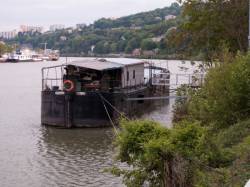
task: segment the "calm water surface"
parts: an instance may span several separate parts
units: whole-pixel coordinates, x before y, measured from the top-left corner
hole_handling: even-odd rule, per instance
[[[66,60],[62,58],[60,62],[42,62],[36,63],[0,64],[0,158],[1,162],[0,167],[0,186],[5,186],[9,187],[16,186],[20,187],[35,186],[91,186],[95,187],[102,186],[111,186],[118,187],[123,186],[121,178],[117,178],[104,172],[102,170],[113,165],[114,151],[112,144],[113,136],[113,132],[111,128],[99,129],[77,129],[69,130],[43,127],[40,123],[40,111],[41,72],[41,68],[45,66],[58,65]],[[170,105],[159,106],[158,110],[144,116],[149,119],[153,119],[162,122],[168,127],[171,123],[171,105],[174,101],[170,101]],[[182,64],[180,61],[169,61],[169,69],[173,72],[178,72],[178,66]]]

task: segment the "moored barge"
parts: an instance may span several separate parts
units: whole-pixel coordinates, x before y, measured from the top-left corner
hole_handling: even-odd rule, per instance
[[[154,66],[144,62],[115,62],[102,59],[85,59],[85,60],[68,63],[59,66],[47,67],[42,69],[42,97],[41,120],[42,124],[46,125],[69,128],[78,127],[102,127],[110,125],[110,120],[117,121],[120,116],[120,112],[130,117],[135,117],[144,114],[147,110],[151,110],[153,101],[148,100],[128,101],[128,98],[140,98],[164,95],[168,94],[169,90],[169,84],[170,74],[167,69],[161,68],[153,72]]]

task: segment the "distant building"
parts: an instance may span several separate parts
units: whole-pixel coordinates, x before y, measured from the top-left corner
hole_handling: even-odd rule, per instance
[[[17,34],[16,30],[14,30],[12,31],[0,32],[0,38],[7,39],[11,39],[16,37],[17,35]]]
[[[95,45],[92,45],[91,48],[91,52],[93,52],[95,48]]]
[[[65,25],[59,24],[55,24],[50,26],[50,31],[53,32],[58,31],[56,30],[61,30],[65,28]]]
[[[117,20],[117,17],[110,17],[109,19],[115,21],[113,20]]]
[[[145,56],[149,56],[148,57],[156,55],[156,52],[152,50],[145,50],[144,52],[143,50],[143,55]]]
[[[74,30],[74,28],[72,27],[70,27],[66,29],[68,33],[68,34],[72,34]]]
[[[79,23],[81,24],[76,24],[76,28],[79,29],[81,29],[86,27],[88,26],[84,23]]]
[[[155,17],[155,20],[160,21],[162,21],[162,18],[160,17]]]
[[[132,53],[133,56],[141,56],[141,49],[139,48],[135,49],[134,49]]]
[[[165,19],[166,21],[171,20],[176,18],[176,16],[174,15],[169,15],[165,16]]]
[[[24,33],[27,32],[37,32],[42,33],[43,29],[43,27],[39,26],[35,26],[21,25],[20,28],[20,32]]]
[[[61,36],[60,39],[62,41],[66,41],[67,39],[67,37],[65,36]]]
[[[135,26],[133,25],[129,28],[132,30],[139,30],[143,28],[140,26]]]
[[[152,41],[156,42],[160,42],[163,38],[164,40],[164,35],[160,35],[162,36],[159,36],[151,38],[152,40]]]

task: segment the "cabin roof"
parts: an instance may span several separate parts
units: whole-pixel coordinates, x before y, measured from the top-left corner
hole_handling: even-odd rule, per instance
[[[143,62],[135,62],[127,63],[129,62],[124,63],[120,61],[121,62],[116,62],[104,59],[83,59],[85,60],[74,61],[66,64],[69,65],[70,65],[84,68],[96,70],[101,71],[106,70],[119,69],[123,67],[132,65],[143,64]]]
[[[67,65],[71,65],[84,68],[96,70],[101,71],[106,70],[119,69],[123,66],[121,64],[113,63],[115,62],[105,61],[101,61],[94,59],[95,60],[91,59],[84,59],[86,60],[76,61],[72,61],[74,62],[67,63]]]

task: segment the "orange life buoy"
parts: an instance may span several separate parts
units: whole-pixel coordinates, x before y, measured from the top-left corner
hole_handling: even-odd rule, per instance
[[[75,87],[73,81],[69,80],[66,80],[62,83],[64,83],[64,90],[68,92],[70,92],[74,91]]]

